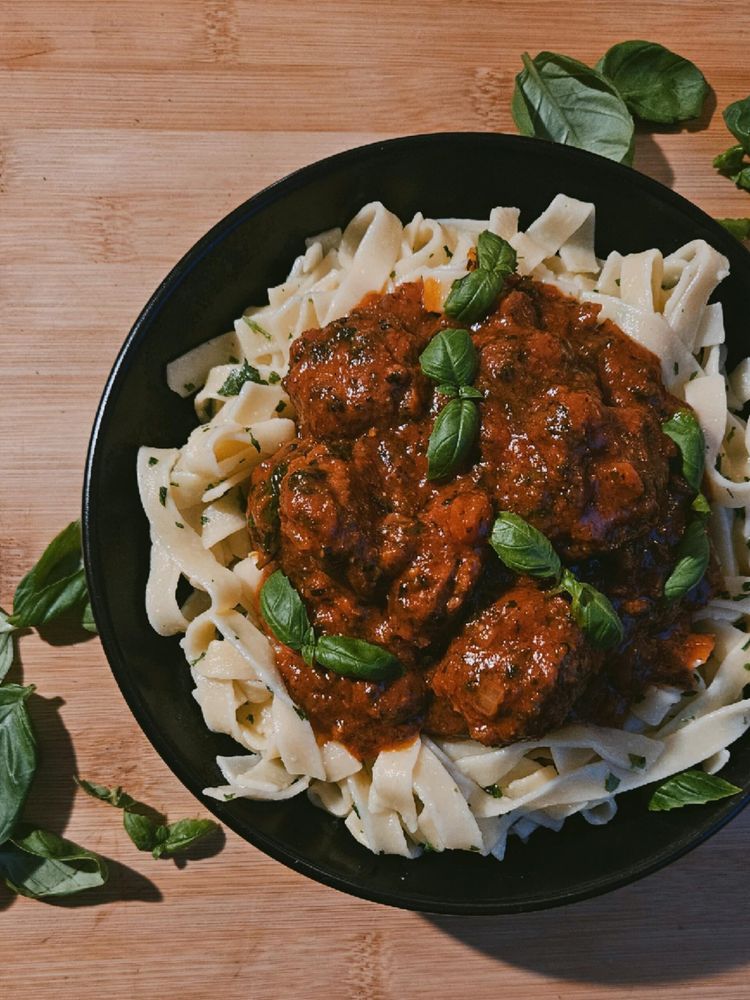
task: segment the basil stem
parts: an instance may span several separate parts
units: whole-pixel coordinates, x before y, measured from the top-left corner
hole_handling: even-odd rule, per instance
[[[682,459],[682,474],[687,483],[696,491],[700,489],[703,474],[705,459],[705,442],[702,430],[692,410],[680,409],[669,420],[662,423],[662,431],[676,443],[681,453]]]
[[[700,582],[708,567],[710,556],[710,547],[704,519],[700,517],[689,524],[677,548],[677,562],[674,569],[666,581],[664,587],[664,595],[669,600],[676,600],[684,595]]]
[[[33,779],[36,765],[36,744],[25,702],[34,690],[34,685],[25,687],[15,684],[0,685],[0,844],[9,838],[16,824]]]
[[[402,673],[402,668],[397,658],[383,648],[358,639],[341,636],[322,635],[318,640],[315,652],[315,659],[321,666],[348,677],[372,680],[385,680]]]
[[[577,60],[553,52],[541,52],[533,59],[525,52],[522,57],[524,68],[517,76],[511,109],[516,124],[521,134],[570,145],[628,164],[632,163],[634,127],[632,116],[616,88],[606,77]]]
[[[490,537],[490,544],[505,565],[515,573],[541,578],[559,578],[561,571],[560,560],[547,537],[518,515],[510,512],[501,512],[495,520]]]
[[[457,388],[470,384],[474,379],[478,365],[478,355],[470,335],[466,330],[449,328],[439,331],[430,341],[419,358],[421,368],[424,373],[436,382]]]
[[[359,639],[342,636],[322,636],[317,638],[310,623],[301,598],[288,579],[281,571],[277,569],[264,584],[260,596],[260,608],[266,622],[278,640],[301,654],[310,667],[315,662],[344,676],[360,679],[379,680],[387,679],[402,671],[399,661],[384,648]]]
[[[0,847],[0,871],[4,875],[8,888],[21,895],[33,898],[42,898],[54,896],[65,896],[102,885],[107,881],[108,873],[107,865],[101,857],[54,833],[24,825],[17,829],[12,838]]]
[[[475,402],[470,399],[454,398],[438,414],[430,437],[427,451],[428,469],[428,479],[433,480],[445,478],[453,475],[465,464],[477,438],[479,426],[479,413]]]
[[[669,778],[654,791],[648,805],[649,811],[666,811],[694,804],[703,804],[740,793],[742,789],[715,775],[711,775],[699,770],[687,770]]]
[[[632,113],[643,121],[667,124],[698,118],[710,89],[702,73],[691,61],[654,42],[634,40],[613,45],[594,67],[612,83]]]

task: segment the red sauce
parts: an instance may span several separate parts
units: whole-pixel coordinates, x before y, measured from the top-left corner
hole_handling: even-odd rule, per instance
[[[371,297],[344,319],[305,333],[292,345],[290,371],[284,383],[298,414],[298,437],[254,470],[247,507],[252,541],[267,562],[283,569],[302,596],[318,631],[357,637],[388,647],[404,664],[405,675],[389,683],[353,680],[305,663],[295,652],[276,643],[279,668],[294,699],[304,708],[320,738],[337,738],[362,758],[402,742],[421,729],[437,735],[467,735],[491,745],[538,737],[570,718],[614,723],[650,683],[663,681],[691,688],[696,646],[690,635],[690,610],[707,602],[708,583],[696,588],[687,601],[666,605],[660,597],[689,514],[692,492],[681,476],[677,447],[661,430],[661,423],[685,404],[670,395],[661,382],[659,361],[609,322],[598,323],[596,306],[582,304],[551,287],[525,279],[510,279],[496,309],[471,331],[481,361],[475,383],[483,392],[480,438],[466,468],[445,483],[427,481],[427,444],[436,414],[445,402],[419,368],[418,356],[438,329],[457,324],[424,308],[422,283],[404,284],[391,294]],[[512,510],[546,533],[568,567],[607,594],[626,625],[623,646],[605,657],[583,638],[564,599],[539,582],[515,576],[504,568],[486,542],[498,510]]]

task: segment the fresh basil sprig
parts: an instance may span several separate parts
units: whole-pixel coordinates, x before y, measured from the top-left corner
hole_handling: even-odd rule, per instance
[[[682,459],[682,474],[687,483],[696,491],[700,489],[705,463],[705,439],[701,428],[692,410],[680,409],[670,419],[662,423],[662,431],[676,443],[681,453]]]
[[[5,878],[8,888],[21,895],[33,898],[41,898],[68,895],[103,885],[108,877],[107,865],[101,857],[51,832],[22,825],[14,833],[12,837],[0,847],[0,870]]]
[[[82,616],[88,600],[87,588],[82,559],[80,523],[75,520],[51,541],[34,567],[23,577],[16,590],[13,601],[13,613],[7,617],[8,623],[18,629],[43,625],[64,614],[79,609]]]
[[[517,269],[517,257],[514,249],[506,240],[486,230],[479,235],[477,243],[477,267],[465,276],[453,282],[451,289],[443,307],[445,313],[460,322],[470,324],[484,316],[496,301],[502,290],[506,278]],[[451,378],[443,380],[450,383]]]
[[[192,846],[196,841],[217,829],[217,825],[214,821],[206,819],[183,819],[171,824],[163,823],[155,811],[137,801],[123,791],[121,787],[112,788],[77,778],[78,785],[89,795],[112,806],[123,810],[123,826],[131,840],[139,850],[152,853],[155,859],[165,856],[171,856]]]
[[[687,770],[669,778],[654,791],[648,805],[649,811],[666,811],[694,804],[703,804],[734,795],[742,791],[739,787],[715,775],[711,775],[699,770]]]
[[[452,476],[464,463],[476,440],[479,426],[479,413],[475,401],[484,395],[470,384],[475,378],[479,362],[478,355],[468,330],[449,328],[440,331],[434,336],[420,356],[420,363],[423,373],[438,383],[438,391],[442,394],[452,397],[437,416],[428,444],[428,479],[433,480]],[[493,248],[489,251],[485,242],[485,259],[499,260],[500,249],[496,255]]]
[[[36,766],[36,744],[26,704],[26,700],[34,690],[33,684],[25,687],[15,684],[0,685],[0,845],[9,838],[16,824],[33,779]]]
[[[613,45],[596,65],[596,69],[612,83],[633,115],[644,121],[665,124],[689,120],[699,117],[710,89],[702,73],[692,62],[657,43],[639,40],[631,40]]]
[[[522,518],[511,512],[501,512],[494,523],[490,538],[490,544],[503,563],[516,573],[555,581],[557,590],[566,593],[571,599],[571,614],[579,627],[593,644],[601,648],[611,648],[620,644],[625,636],[622,623],[607,597],[591,585],[580,581],[567,569],[563,569],[558,555],[545,535]]]
[[[746,241],[750,240],[750,218],[718,218],[717,221],[731,234],[737,239],[741,241]]]
[[[617,161],[630,164],[633,157],[634,122],[629,110],[616,88],[604,75],[575,59],[556,53],[540,52],[533,60],[527,52],[522,55],[524,69],[517,75],[511,108],[514,120],[521,134],[582,148]]]
[[[718,172],[732,180],[738,188],[750,191],[750,160],[745,158],[750,156],[750,96],[728,105],[723,112],[723,118],[728,129],[737,142],[714,158],[713,165]]]
[[[275,570],[264,583],[260,597],[260,607],[262,615],[276,638],[281,642],[302,655],[306,662],[311,665],[315,662],[343,676],[369,680],[387,680],[403,671],[397,658],[381,647],[362,640],[343,636],[326,636],[316,637],[299,594],[281,570]]]
[[[677,600],[699,583],[707,570],[710,558],[710,547],[704,518],[699,518],[689,524],[677,548],[677,562],[674,569],[666,581],[664,587],[664,596],[669,600]]]

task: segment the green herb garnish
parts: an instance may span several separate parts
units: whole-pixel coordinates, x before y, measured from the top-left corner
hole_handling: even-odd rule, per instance
[[[677,562],[674,569],[666,581],[664,587],[664,595],[669,600],[675,600],[687,593],[702,579],[708,567],[710,556],[710,547],[704,519],[700,518],[689,524],[677,548]]]
[[[243,385],[249,382],[265,385],[269,383],[261,377],[258,369],[248,363],[245,359],[242,366],[233,370],[227,377],[218,391],[219,395],[229,397],[238,395]]]
[[[731,234],[737,239],[741,241],[746,241],[750,240],[750,218],[720,218],[716,220]]]
[[[705,459],[705,442],[702,430],[694,414],[691,410],[682,409],[677,411],[670,419],[662,423],[662,431],[676,443],[681,453],[682,459],[682,475],[689,485],[695,490],[699,490],[703,474]]]
[[[516,252],[507,241],[485,229],[478,238],[477,247],[477,268],[454,282],[444,304],[444,313],[463,323],[473,323],[485,315],[495,302],[503,288],[506,278],[516,270],[517,262]]]
[[[68,895],[103,885],[107,881],[108,873],[106,864],[101,857],[56,834],[26,825],[21,825],[14,831],[13,836],[0,846],[0,870],[5,878],[8,888],[21,895],[35,899]]]
[[[569,570],[563,569],[559,558],[547,537],[522,518],[510,512],[501,512],[494,523],[490,538],[490,544],[503,563],[515,573],[554,581],[558,590],[566,593],[571,599],[571,614],[578,625],[592,643],[601,648],[610,648],[622,642],[624,635],[622,623],[607,597],[588,583],[578,581]]]
[[[742,789],[715,775],[711,775],[699,770],[687,770],[669,778],[655,790],[649,802],[648,809],[652,811],[667,811],[688,805],[701,804],[731,796],[740,793]]]
[[[343,676],[371,680],[383,680],[391,678],[401,672],[401,667],[397,659],[382,647],[358,639],[341,636],[326,636],[316,637],[301,598],[289,580],[280,570],[276,570],[265,582],[261,591],[260,602],[261,613],[275,637],[290,648],[301,654],[306,663],[311,666],[314,662]]]
[[[33,779],[36,766],[36,744],[26,704],[28,698],[34,690],[34,685],[24,686],[13,684],[0,685],[0,845],[9,838],[16,824]]]

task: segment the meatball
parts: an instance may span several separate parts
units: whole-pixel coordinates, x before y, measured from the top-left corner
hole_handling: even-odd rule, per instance
[[[439,318],[422,309],[422,282],[404,285],[375,304],[365,305],[325,327],[306,331],[291,347],[289,372],[283,384],[296,408],[300,436],[311,435],[318,439],[355,437],[372,427],[389,427],[418,416],[429,406],[432,396],[429,380],[421,373],[418,358],[439,325]]]
[[[601,661],[601,655],[589,646],[571,616],[568,603],[560,596],[541,589],[531,580],[520,578],[516,585],[464,627],[435,668],[428,681],[437,698],[445,700],[453,711],[461,715],[471,736],[485,745],[498,745],[539,737],[561,723]]]

